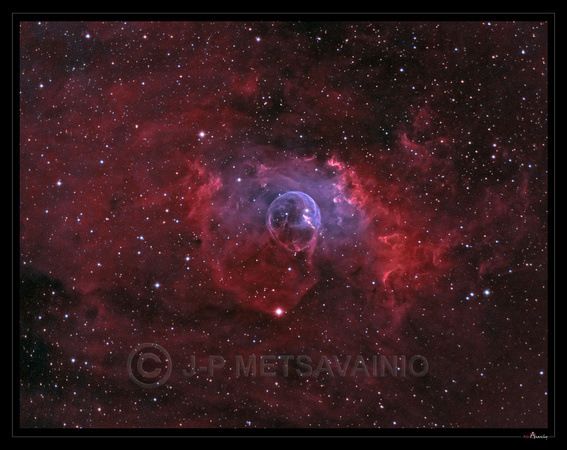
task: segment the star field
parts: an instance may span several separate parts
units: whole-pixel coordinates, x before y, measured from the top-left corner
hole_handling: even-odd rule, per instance
[[[546,428],[549,424],[549,160],[548,99],[550,19],[503,20],[343,21],[242,20],[216,21],[122,21],[111,16],[103,21],[21,20],[19,29],[19,350],[19,425],[23,428],[156,428],[253,429],[272,428],[379,429]],[[276,243],[265,224],[271,201],[290,190],[307,193],[320,208],[321,222],[312,246],[296,253]],[[128,355],[141,343],[155,343],[167,350],[172,371],[163,385],[145,388],[129,377]],[[428,366],[379,375],[380,358],[422,356]],[[270,376],[238,373],[251,355]],[[165,372],[163,357],[138,363],[147,371]],[[188,376],[192,363],[208,368]],[[314,371],[306,376],[307,356]],[[344,377],[338,374],[349,355]]]

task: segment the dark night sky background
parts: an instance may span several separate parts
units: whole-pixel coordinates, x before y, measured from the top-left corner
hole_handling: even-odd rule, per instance
[[[465,16],[460,20],[444,20],[443,16],[401,21],[315,20],[232,20],[158,21],[144,15],[126,21],[110,16],[101,21],[22,20],[19,26],[19,304],[19,427],[222,428],[547,428],[549,394],[549,141],[548,128],[549,38],[551,17],[492,20]],[[426,376],[299,376],[237,377],[232,363],[237,355],[309,355],[316,365],[321,356],[423,355],[429,365]],[[293,254],[272,240],[265,223],[269,203],[287,191],[305,191],[319,204],[322,220],[316,244],[307,251]],[[148,390],[129,378],[126,358],[141,343],[157,343],[169,352],[173,369],[165,384]],[[202,362],[211,354],[226,358],[226,366],[212,375],[183,376],[193,354]]]

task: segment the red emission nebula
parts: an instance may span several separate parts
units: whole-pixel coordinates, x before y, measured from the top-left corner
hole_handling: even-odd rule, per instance
[[[525,21],[203,21],[56,21],[47,19],[19,21],[19,292],[18,309],[19,428],[260,428],[359,429],[547,428],[548,424],[548,70],[548,19]]]

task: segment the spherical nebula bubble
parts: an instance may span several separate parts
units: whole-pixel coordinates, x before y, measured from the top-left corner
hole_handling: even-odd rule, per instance
[[[268,230],[275,241],[287,249],[293,252],[304,250],[312,246],[316,239],[318,230],[321,224],[321,215],[320,210],[317,204],[310,196],[303,192],[297,191],[289,191],[275,199],[271,204],[268,209],[266,221]]]

